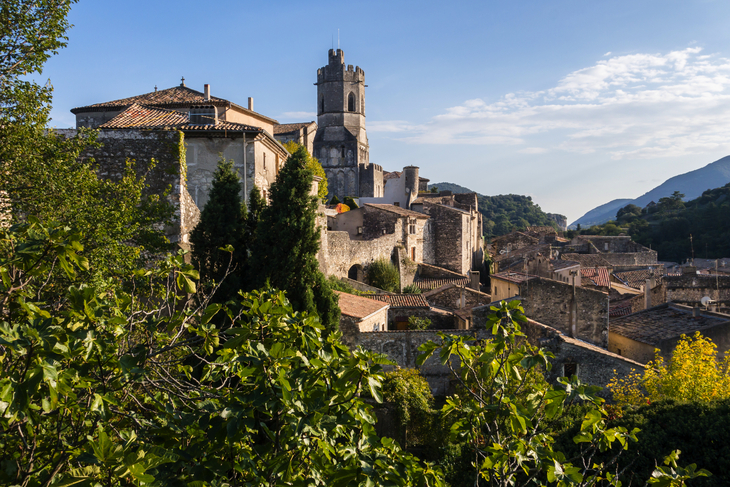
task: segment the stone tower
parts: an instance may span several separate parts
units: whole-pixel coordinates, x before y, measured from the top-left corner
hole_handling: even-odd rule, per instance
[[[382,168],[369,164],[369,147],[365,124],[365,95],[364,72],[360,67],[346,66],[344,60],[344,51],[338,50],[329,50],[328,65],[317,70],[317,100],[318,126],[313,145],[314,156],[318,158],[328,178],[329,198],[336,194],[340,200],[347,196],[382,196]]]

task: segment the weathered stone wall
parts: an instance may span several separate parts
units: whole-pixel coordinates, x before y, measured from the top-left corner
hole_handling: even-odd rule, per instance
[[[350,240],[348,232],[327,232],[328,251],[326,257],[326,273],[340,278],[348,276],[349,269],[354,265],[361,265],[367,272],[367,267],[374,261],[381,257],[391,260],[394,248],[399,244],[395,234],[387,234],[373,240]]]
[[[549,279],[537,278],[521,284],[519,293],[526,316],[539,322],[553,327],[567,335],[571,335],[571,307],[573,292],[573,285]],[[608,342],[609,310],[608,294],[599,291],[575,287],[576,304],[574,308],[577,312],[575,337],[605,348]]]
[[[359,186],[359,197],[382,197],[384,185],[383,176],[383,170],[381,166],[374,164],[367,164],[369,165],[359,164],[359,177],[360,181]]]
[[[391,307],[388,311],[388,330],[397,330],[397,323],[402,322],[408,322],[409,317],[425,318],[431,321],[430,330],[449,330],[458,328],[458,318],[452,313],[447,311],[434,308],[395,308]]]
[[[455,310],[463,308],[469,309],[478,306],[483,306],[491,303],[491,296],[469,288],[463,288],[453,285],[431,291],[424,294],[429,304],[447,309]],[[462,297],[464,302],[462,304]]]
[[[518,231],[514,231],[508,234],[493,238],[491,242],[491,248],[493,253],[498,254],[502,251],[508,252],[530,246],[539,244],[539,239]]]
[[[184,248],[188,247],[188,235],[199,219],[199,212],[190,195],[186,184],[187,168],[184,147],[184,138],[181,132],[169,131],[117,130],[100,130],[97,140],[101,143],[101,147],[87,147],[80,155],[81,160],[93,159],[98,167],[98,176],[118,181],[124,175],[127,160],[135,162],[135,170],[138,177],[144,176],[148,185],[147,194],[161,195],[168,191],[168,199],[175,209],[174,224],[165,230],[171,242],[180,244]],[[56,133],[70,137],[76,134],[76,130],[61,130]],[[154,167],[150,168],[154,159]]]
[[[657,265],[657,252],[652,250],[648,250],[643,252],[610,253],[601,253],[600,256],[615,266],[644,265]]]
[[[666,288],[666,300],[690,305],[699,303],[703,296],[708,296],[714,300],[718,301],[717,305],[722,305],[726,306],[730,305],[730,276],[713,276],[693,274],[687,274],[680,276],[667,276],[663,277]]]
[[[385,354],[401,368],[416,368],[416,360],[419,354],[418,346],[431,340],[439,343],[440,339],[435,331],[388,331],[384,332],[378,332],[360,333],[356,342],[367,350]],[[450,392],[450,382],[451,376],[448,367],[439,363],[438,351],[418,369],[430,385],[434,395],[444,395]],[[477,333],[467,330],[451,330],[450,334],[467,336],[482,339],[487,336],[484,332]]]

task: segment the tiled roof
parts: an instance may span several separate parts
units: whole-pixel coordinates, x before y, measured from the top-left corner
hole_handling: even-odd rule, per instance
[[[216,124],[204,125],[194,125],[189,123],[188,114],[172,110],[133,104],[112,119],[98,126],[103,129],[127,129],[131,128],[164,130],[165,129],[177,129],[189,131],[234,131],[261,132],[261,128],[230,122],[220,121]]]
[[[369,295],[368,298],[374,300],[381,301],[390,304],[391,308],[428,308],[430,307],[425,297],[421,294],[376,294],[374,295]]]
[[[273,130],[275,135],[293,132],[309,126],[315,122],[311,121],[309,122],[296,123],[284,124],[278,124],[274,126]]]
[[[668,303],[617,318],[610,323],[610,331],[622,336],[650,345],[659,345],[662,340],[677,337],[683,334],[689,334],[724,323],[730,324],[730,315],[722,315],[715,313],[700,312],[697,317],[693,317],[693,311],[690,307]]]
[[[648,269],[643,269],[641,270],[628,271],[620,272],[615,272],[613,275],[622,282],[627,285],[636,289],[639,289],[646,284],[646,279],[652,278],[652,272]],[[661,276],[655,276],[656,280]]]
[[[390,172],[384,171],[383,175],[383,179],[385,180],[392,179],[400,178],[400,177],[402,173],[397,171]]]
[[[430,217],[428,215],[410,210],[406,209],[393,205],[385,204],[365,203],[365,207],[370,207],[381,210],[412,218],[428,219]]]
[[[580,263],[576,261],[572,261],[559,259],[550,259],[550,264],[555,272],[557,271],[576,266],[580,266]]]
[[[380,310],[387,308],[388,304],[363,297],[337,291],[334,292],[339,296],[339,307],[343,315],[361,319],[365,318]]]
[[[526,281],[537,278],[537,276],[527,274],[519,272],[501,272],[494,274],[490,275],[490,278],[495,278],[519,284]]]
[[[630,315],[632,311],[632,299],[627,299],[610,305],[609,312],[609,317],[613,318]],[[611,327],[614,325],[611,323]]]
[[[468,286],[470,282],[469,278],[417,278],[413,282],[417,287],[423,291],[431,290],[436,289],[445,285],[450,284],[454,284],[458,286]]]
[[[611,267],[610,263],[598,254],[565,253],[561,255],[561,260],[567,260],[576,261],[580,263],[582,267]]]
[[[545,256],[549,252],[550,244],[538,244],[534,245],[531,245],[517,249],[507,251],[503,254],[499,253],[494,256],[494,260],[498,261],[511,258],[518,256],[535,255],[539,253],[543,253],[543,251]]]
[[[603,267],[597,268],[580,268],[581,276],[581,281],[582,285],[591,285],[603,287],[610,287],[610,275],[607,268]]]
[[[88,111],[88,109],[101,108],[122,108],[137,103],[137,104],[158,106],[183,104],[190,105],[200,105],[220,103],[229,103],[224,99],[212,96],[206,101],[204,93],[199,92],[185,86],[175,86],[175,87],[121,99],[79,107],[71,110],[72,113]]]

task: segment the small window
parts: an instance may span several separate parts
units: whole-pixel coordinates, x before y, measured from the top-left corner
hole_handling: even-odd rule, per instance
[[[400,207],[400,202],[394,202],[393,205],[397,207]]]
[[[345,158],[345,147],[343,146],[341,146],[341,157],[344,158]]]
[[[416,234],[416,219],[409,219],[409,234]]]
[[[319,106],[319,113],[324,113],[324,97],[320,97]]]
[[[411,250],[411,260],[416,261],[416,247],[412,247]]]
[[[362,226],[358,226],[357,229],[357,233],[358,235],[362,235],[363,233],[363,228]]]
[[[563,376],[569,378],[575,375],[577,375],[578,369],[578,364],[574,363],[566,363],[564,364],[563,365]]]
[[[216,125],[216,110],[214,106],[203,106],[201,107],[191,107],[189,114],[189,120],[190,124],[199,125]]]
[[[356,110],[356,104],[355,95],[351,92],[348,96],[348,111],[351,112],[355,112]]]

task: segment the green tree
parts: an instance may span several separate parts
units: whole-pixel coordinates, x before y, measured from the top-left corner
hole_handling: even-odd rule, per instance
[[[621,485],[616,465],[620,454],[637,440],[638,430],[607,426],[607,414],[597,393],[598,388],[582,384],[577,377],[559,379],[559,388],[546,384],[540,369],[550,369],[550,352],[530,346],[518,323],[527,321],[518,301],[491,308],[495,313],[488,318],[486,325],[493,338],[481,344],[467,343],[467,337],[440,333],[441,343],[429,342],[418,347],[423,352],[416,361],[419,366],[436,353],[438,362],[450,369],[459,386],[459,392],[448,398],[441,414],[453,417],[452,438],[464,441],[473,455],[474,485],[508,486],[515,485]],[[580,446],[580,456],[571,460],[554,448],[554,428],[578,401],[586,405],[580,428],[573,441]],[[655,471],[653,481],[663,481],[659,485],[683,485],[684,480],[705,474],[690,466],[675,478],[673,472]],[[593,460],[598,452],[604,452],[605,461]]]
[[[220,159],[214,175],[209,198],[202,211],[199,222],[190,234],[190,240],[193,246],[192,253],[193,264],[199,271],[202,281],[223,285],[216,297],[225,300],[233,296],[242,288],[248,257],[249,244],[246,240],[246,229],[247,215],[246,206],[240,195],[241,189],[239,176],[233,168],[233,160]],[[223,250],[230,245],[233,250]]]
[[[398,270],[394,264],[385,258],[378,258],[367,267],[367,280],[370,285],[384,290],[390,292],[398,292],[400,284],[400,276]]]
[[[353,197],[348,196],[344,198],[344,204],[349,207],[350,210],[359,208]]]
[[[406,448],[410,445],[426,445],[434,439],[433,428],[436,413],[433,408],[434,399],[429,384],[417,369],[399,368],[385,373],[382,391],[383,399],[386,403],[390,403],[395,409],[397,419],[401,429],[400,436],[403,442],[402,446]]]
[[[229,306],[210,303],[206,296],[188,300],[180,291],[195,292],[196,273],[180,254],[161,261],[159,266],[126,276],[131,285],[101,295],[75,280],[86,264],[78,235],[64,227],[46,227],[33,220],[27,224],[0,229],[0,427],[0,485],[106,485],[205,485],[216,487],[231,485],[442,485],[439,473],[403,452],[394,441],[375,436],[372,410],[359,397],[366,392],[379,402],[384,357],[359,350],[351,353],[341,342],[338,332],[325,337],[317,316],[295,312],[281,291],[267,290],[247,294]],[[56,288],[55,306],[34,299],[37,289],[45,286],[49,274],[60,262],[71,283],[67,289]]]
[[[263,209],[251,256],[252,268],[252,285],[259,288],[268,282],[273,287],[286,291],[289,299],[296,310],[316,313],[328,329],[336,329],[339,321],[339,309],[337,305],[337,297],[330,288],[326,279],[320,270],[317,255],[319,248],[320,230],[316,225],[318,203],[316,198],[310,195],[313,173],[306,167],[307,155],[305,148],[299,148],[287,160],[271,188],[270,204]]]
[[[314,175],[322,178],[319,183],[318,198],[323,201],[325,201],[328,194],[328,180],[325,172],[317,158],[313,157],[304,146],[292,141],[290,141],[284,144],[284,147],[291,155],[301,148],[306,152],[306,167],[312,171]]]

